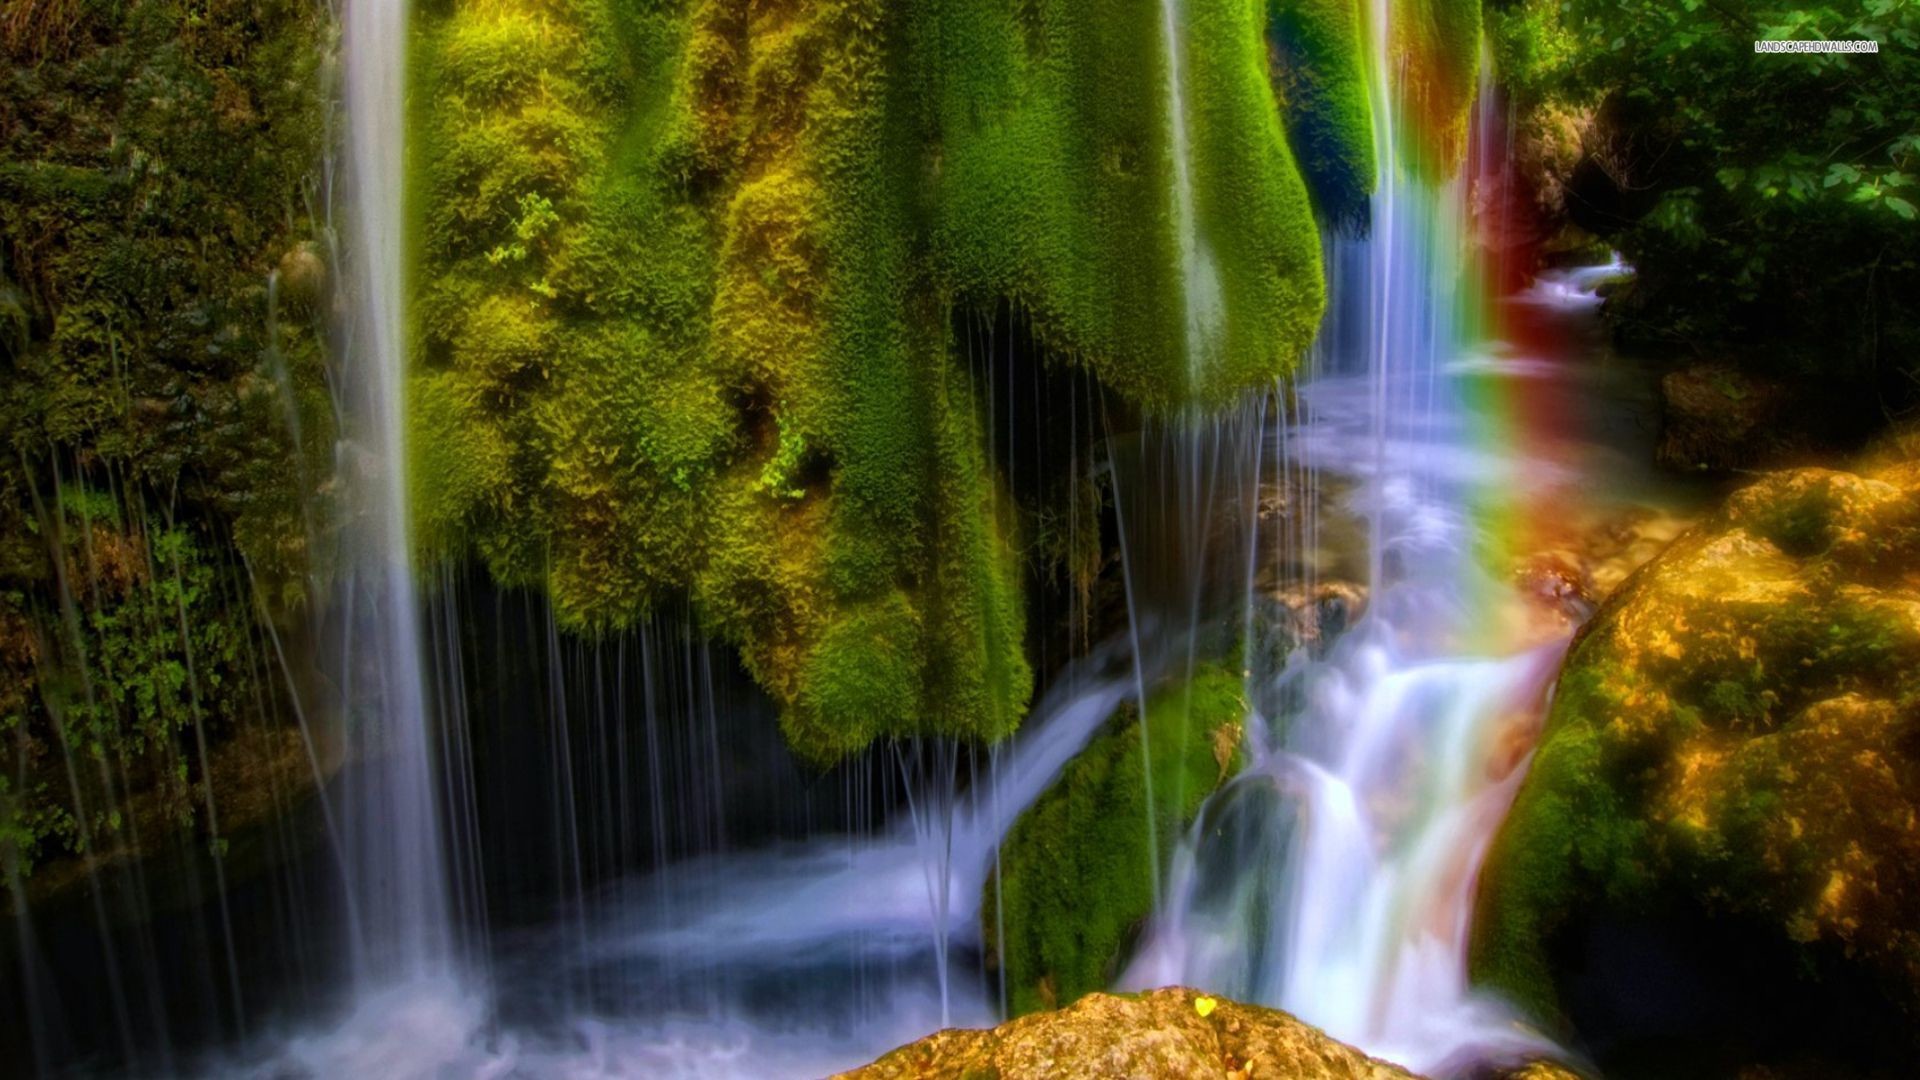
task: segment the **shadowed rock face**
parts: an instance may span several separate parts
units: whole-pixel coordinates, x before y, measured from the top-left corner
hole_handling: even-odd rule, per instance
[[[1772,474],[1731,496],[1719,512],[1675,543],[1608,599],[1570,653],[1535,763],[1483,873],[1474,972],[1549,1019],[1563,1019],[1607,1066],[1622,1069],[1669,1045],[1736,1047],[1740,1059],[1695,1062],[1710,1071],[1818,1053],[1843,1055],[1863,1066],[1911,1051],[1911,1019],[1920,1013],[1920,463],[1891,451],[1851,472],[1807,468]],[[1667,1006],[1645,1004],[1692,986]]]
[[[1066,1009],[1023,1017],[991,1030],[946,1030],[901,1048],[843,1077],[865,1080],[948,1077],[1017,1080],[1063,1077],[1185,1078],[1190,1077],[1281,1077],[1305,1080],[1391,1080],[1414,1075],[1347,1046],[1284,1012],[1204,996],[1186,988],[1166,988],[1139,995],[1090,994]]]

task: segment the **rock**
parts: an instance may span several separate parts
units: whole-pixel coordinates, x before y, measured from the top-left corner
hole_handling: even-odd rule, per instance
[[[1574,558],[1564,551],[1544,551],[1527,556],[1515,570],[1516,583],[1523,595],[1577,622],[1592,613],[1594,600],[1592,586],[1584,567]]]
[[[1728,471],[1781,465],[1806,451],[1806,434],[1794,417],[1803,400],[1787,382],[1747,373],[1727,365],[1702,365],[1668,373],[1661,380],[1662,428],[1655,459],[1664,467],[1686,471]]]
[[[1365,586],[1345,581],[1317,582],[1311,589],[1295,584],[1273,589],[1256,598],[1255,651],[1262,664],[1272,671],[1281,670],[1290,654],[1300,648],[1315,656],[1323,655],[1328,647],[1363,615],[1368,601]]]
[[[1896,1058],[1920,1048],[1912,1022],[1920,1017],[1920,465],[1894,452],[1855,473],[1812,468],[1775,473],[1732,495],[1719,511],[1626,581],[1593,618],[1571,649],[1533,766],[1484,868],[1473,951],[1474,972],[1549,1023],[1563,1022],[1595,1049],[1603,1067],[1668,1040],[1686,1039],[1696,1075],[1777,1063],[1814,1045],[1849,1059]]]
[[[308,241],[297,244],[286,252],[278,262],[277,273],[281,300],[292,308],[303,311],[315,310],[324,298],[328,287],[328,272],[326,263],[315,243]]]
[[[1524,647],[1565,638],[1588,620],[1597,608],[1630,574],[1658,554],[1692,523],[1688,518],[1640,506],[1598,509],[1557,503],[1543,510],[1527,541],[1509,558],[1508,573],[1518,601],[1495,610],[1502,638]]]
[[[1491,1080],[1584,1080],[1581,1074],[1560,1063],[1548,1061],[1533,1061],[1516,1068],[1496,1073]]]
[[[1386,1080],[1414,1075],[1347,1046],[1284,1012],[1203,996],[1187,988],[1167,988],[1136,995],[1090,994],[1066,1009],[1019,1018],[991,1030],[946,1030],[891,1052],[870,1065],[840,1075],[851,1080],[892,1080],[896,1078],[993,1078],[997,1080],[1050,1080],[1057,1077],[1191,1078],[1195,1077]]]

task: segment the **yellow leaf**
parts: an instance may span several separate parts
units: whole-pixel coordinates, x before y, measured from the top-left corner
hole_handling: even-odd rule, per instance
[[[1204,1018],[1211,1014],[1217,1006],[1217,1000],[1207,996],[1199,996],[1194,1001],[1194,1008],[1198,1015]]]

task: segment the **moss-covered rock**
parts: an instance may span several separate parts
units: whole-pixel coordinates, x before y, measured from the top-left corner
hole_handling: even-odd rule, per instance
[[[992,738],[1012,730],[1031,692],[1020,597],[1020,519],[1005,505],[984,450],[979,392],[952,335],[953,311],[1013,304],[1049,353],[1084,364],[1142,409],[1221,401],[1287,372],[1310,339],[1323,305],[1316,233],[1268,82],[1264,8],[1250,0],[1195,8],[1183,29],[1198,233],[1222,296],[1204,364],[1190,362],[1170,186],[1166,49],[1157,5],[1141,0],[1089,4],[665,3],[635,7],[598,0],[491,0],[426,13],[415,58],[417,126],[426,133],[415,185],[422,240],[413,446],[419,541],[431,559],[478,553],[502,582],[544,585],[565,624],[593,633],[629,625],[666,597],[690,592],[708,629],[739,644],[750,668],[780,701],[789,736],[808,755],[826,760],[883,735],[928,731]]]
[[[325,132],[326,6],[303,0],[137,0],[126,3],[13,4],[0,30],[0,433],[0,734],[10,761],[0,782],[0,861],[10,871],[145,845],[213,826],[210,807],[233,795],[224,743],[249,722],[274,730],[260,738],[276,746],[289,729],[272,717],[283,682],[259,662],[265,628],[297,629],[327,562],[313,540],[325,530],[334,418],[324,370],[325,194],[315,181]]]
[[[1351,229],[1365,226],[1376,173],[1372,109],[1368,84],[1368,55],[1359,0],[1271,0],[1268,33],[1274,55],[1274,79],[1291,141],[1321,220]]]
[[[1207,666],[1190,679],[1167,683],[1148,697],[1144,734],[1136,706],[1121,707],[1109,731],[1092,742],[1012,828],[1002,848],[998,879],[987,881],[983,906],[983,929],[1005,973],[1009,1011],[1015,1015],[1063,1005],[1112,983],[1135,934],[1154,906],[1156,868],[1163,865],[1206,798],[1238,768],[1241,727],[1246,711],[1242,678],[1222,667]]]
[[[1591,950],[1630,957],[1639,978],[1712,985],[1711,1024],[1728,1023],[1755,1039],[1740,1050],[1764,1058],[1766,1029],[1782,1011],[1805,1010],[1807,994],[1845,1011],[1850,1053],[1907,1042],[1920,1001],[1920,659],[1920,467],[1895,459],[1855,473],[1810,469],[1774,474],[1733,495],[1723,509],[1622,585],[1584,632],[1569,655],[1535,762],[1483,871],[1473,972],[1535,1012],[1618,1049],[1669,1035],[1718,1046],[1707,1020],[1681,1035],[1621,1002],[1650,988],[1620,984]],[[1635,951],[1646,927],[1697,927],[1649,948],[1664,958],[1654,963]],[[1801,1013],[1798,1027],[1814,1043],[1827,1036]]]
[[[1402,167],[1429,180],[1442,179],[1458,169],[1465,151],[1467,114],[1476,94],[1479,76],[1482,14],[1480,0],[1412,0],[1392,6],[1392,54],[1398,64],[1392,84],[1400,119],[1396,127],[1397,154]]]
[[[1324,304],[1319,240],[1297,154],[1335,217],[1364,199],[1372,169],[1359,22],[1350,5],[1274,9],[1253,0],[1187,6],[1171,43],[1155,0],[932,3],[548,0],[472,0],[424,13],[416,53],[419,348],[412,407],[419,542],[431,559],[480,555],[501,582],[544,585],[565,625],[591,633],[628,626],[664,599],[690,593],[707,629],[738,644],[804,753],[826,760],[882,735],[934,732],[991,738],[1012,730],[1029,696],[1019,553],[1037,529],[1005,499],[982,433],[983,391],[953,329],[956,313],[1013,311],[1051,363],[1081,365],[1139,411],[1217,405],[1287,374],[1312,337]],[[1402,36],[1429,57],[1476,44],[1430,12]],[[1176,163],[1170,120],[1178,71],[1188,159]],[[1182,220],[1173,191],[1177,172],[1191,177],[1191,223]],[[1268,39],[1289,42],[1276,73]],[[1456,122],[1466,99],[1445,97]]]
[[[850,1080],[945,1080],[1038,1080],[1063,1076],[1123,1076],[1147,1080],[1223,1076],[1232,1080],[1276,1076],[1293,1080],[1412,1080],[1412,1074],[1345,1045],[1284,1012],[1207,996],[1191,989],[1171,987],[1136,995],[1090,994],[1066,1009],[1013,1020],[992,1030],[948,1029],[894,1051],[868,1066],[840,1075]]]

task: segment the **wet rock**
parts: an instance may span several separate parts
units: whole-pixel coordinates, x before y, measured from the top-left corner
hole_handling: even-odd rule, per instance
[[[1476,976],[1520,1001],[1543,1021],[1565,1023],[1600,1054],[1602,1067],[1684,1040],[1696,1075],[1774,1064],[1817,1048],[1830,1067],[1912,1054],[1920,1011],[1920,464],[1894,450],[1853,472],[1808,468],[1772,474],[1731,496],[1722,508],[1621,585],[1572,647],[1534,764],[1484,869],[1472,961]]]
[[[1138,995],[1090,994],[1066,1009],[1026,1016],[991,1030],[946,1030],[889,1053],[872,1064],[841,1076],[858,1080],[965,1077],[1025,1080],[1060,1077],[1169,1078],[1209,1077],[1326,1080],[1411,1078],[1413,1074],[1347,1046],[1283,1012],[1205,996],[1188,988],[1166,988]]]
[[[1491,1080],[1586,1080],[1581,1074],[1560,1063],[1549,1061],[1537,1061],[1527,1063],[1517,1068],[1494,1073]]]
[[[1592,584],[1583,566],[1565,551],[1547,551],[1534,554],[1524,559],[1516,571],[1516,583],[1526,597],[1576,621],[1583,619],[1592,613],[1594,600]]]
[[[1605,599],[1636,570],[1657,555],[1692,523],[1690,518],[1634,505],[1595,513],[1576,506],[1554,507],[1542,516],[1532,543],[1513,556],[1508,572],[1519,602],[1502,613],[1506,639],[1524,646],[1562,639],[1586,622]]]
[[[1362,617],[1367,607],[1367,591],[1364,586],[1348,581],[1328,581],[1309,587],[1297,584],[1274,589],[1258,598],[1255,622],[1256,654],[1276,672],[1295,650],[1304,649],[1314,656],[1322,655],[1335,640]]]

